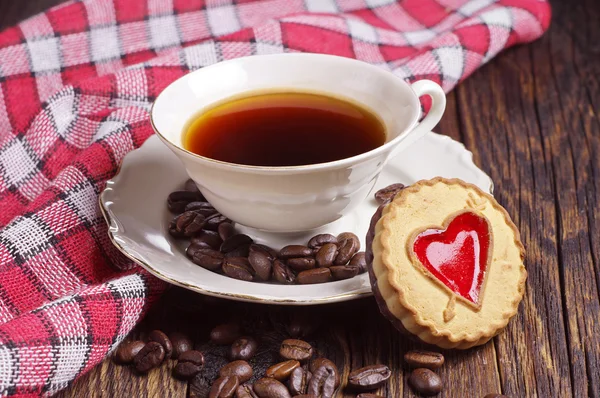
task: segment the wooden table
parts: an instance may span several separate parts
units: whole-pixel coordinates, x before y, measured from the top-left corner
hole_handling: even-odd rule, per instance
[[[483,347],[447,355],[447,363],[439,373],[446,386],[443,397],[480,397],[491,392],[502,392],[512,397],[600,397],[600,84],[600,2],[596,0],[553,0],[553,22],[549,31],[540,41],[506,51],[466,80],[448,95],[448,107],[442,123],[436,130],[462,142],[474,153],[475,161],[495,180],[495,197],[508,209],[520,230],[527,249],[528,280],[526,294],[519,312],[505,332]],[[345,375],[352,369],[366,364],[386,363],[394,370],[391,382],[379,392],[388,397],[413,396],[406,382],[408,373],[403,370],[401,358],[405,351],[416,346],[400,336],[379,316],[373,298],[310,309],[312,317],[324,320],[319,330],[310,340],[324,354],[336,361]],[[169,329],[176,324],[194,333],[199,342],[227,310],[251,314],[259,329],[267,321],[276,324],[268,336],[275,340],[284,336],[283,325],[291,309],[215,302],[172,289],[134,333],[139,337],[154,327]],[[171,377],[172,362],[144,377],[135,376],[128,368],[116,366],[107,360],[57,396],[64,397],[128,397],[141,396],[164,397],[201,397],[205,380],[190,386]],[[62,0],[0,1],[0,27],[11,24]],[[214,363],[221,361],[219,349],[209,353]],[[262,368],[270,355],[264,352],[256,367]],[[203,318],[199,315],[202,310],[211,312]],[[207,377],[215,372],[210,368]]]

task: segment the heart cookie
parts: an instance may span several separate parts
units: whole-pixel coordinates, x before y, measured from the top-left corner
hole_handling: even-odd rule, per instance
[[[516,312],[524,293],[526,276],[524,264],[524,249],[517,229],[507,213],[491,195],[485,193],[475,186],[456,179],[435,178],[421,181],[400,191],[391,202],[381,206],[373,217],[367,237],[367,259],[373,291],[381,311],[397,328],[423,342],[445,348],[464,349],[483,344],[501,331]]]

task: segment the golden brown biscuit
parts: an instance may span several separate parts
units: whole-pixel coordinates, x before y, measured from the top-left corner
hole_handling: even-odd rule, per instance
[[[423,342],[446,348],[464,349],[483,344],[501,331],[515,314],[524,293],[526,272],[523,262],[524,250],[518,231],[508,214],[491,195],[485,193],[475,186],[456,179],[435,178],[421,181],[400,191],[390,203],[381,207],[374,217],[367,237],[369,272],[374,293],[382,312],[399,330],[407,332]]]

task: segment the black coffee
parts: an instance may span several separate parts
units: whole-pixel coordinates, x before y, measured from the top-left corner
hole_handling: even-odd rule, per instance
[[[295,166],[329,162],[354,156],[369,151],[382,145],[385,141],[385,129],[381,121],[369,111],[355,104],[342,99],[319,94],[286,92],[278,93],[258,94],[229,101],[202,112],[189,123],[184,136],[184,146],[187,150],[212,159],[239,164],[259,166]]]

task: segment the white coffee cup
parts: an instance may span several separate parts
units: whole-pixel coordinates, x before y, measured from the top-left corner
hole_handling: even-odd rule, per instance
[[[251,228],[272,232],[291,232],[312,230],[334,221],[349,213],[368,196],[386,162],[432,129],[442,117],[446,102],[445,93],[439,85],[429,80],[421,80],[410,85],[391,73],[370,64],[347,58],[318,54],[297,53],[253,56],[230,60],[212,65],[187,74],[169,85],[156,99],[151,112],[153,128],[164,143],[180,158],[190,177],[194,180],[205,197],[217,210],[235,222]],[[328,94],[360,104],[378,116],[384,124],[386,132],[386,143],[372,150],[352,157],[326,163],[287,167],[266,167],[242,165],[224,162],[197,155],[184,149],[182,137],[188,121],[203,110],[230,98],[263,91],[298,91]],[[432,97],[432,106],[425,118],[418,124],[421,109],[419,99],[423,94]]]

